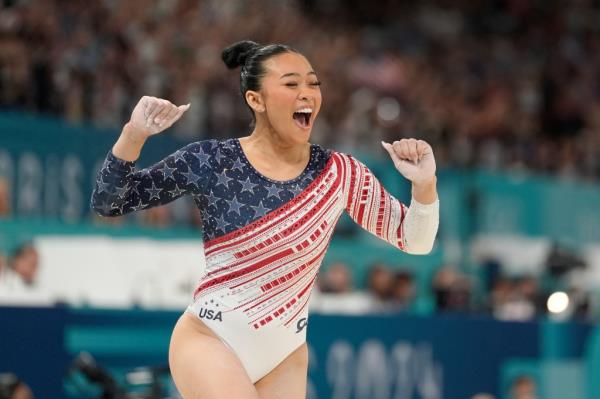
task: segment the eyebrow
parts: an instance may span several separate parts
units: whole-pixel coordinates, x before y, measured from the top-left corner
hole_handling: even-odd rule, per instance
[[[287,73],[281,76],[280,79],[291,76],[298,76],[299,78],[300,74],[299,73],[291,72],[292,73]],[[316,73],[313,71],[311,71],[306,74],[308,75],[315,75],[316,77]]]

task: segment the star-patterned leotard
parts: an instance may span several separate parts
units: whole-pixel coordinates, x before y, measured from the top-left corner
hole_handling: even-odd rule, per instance
[[[92,197],[92,208],[102,216],[115,216],[167,203],[185,195],[192,195],[202,217],[206,269],[197,286],[190,304],[186,310],[202,320],[240,359],[252,381],[256,382],[305,342],[308,313],[307,303],[318,271],[337,221],[344,210],[364,228],[402,250],[415,253],[428,252],[434,240],[438,223],[438,202],[425,206],[413,201],[409,209],[385,190],[367,167],[349,155],[325,149],[315,144],[311,145],[309,164],[298,177],[287,181],[275,181],[259,173],[246,158],[238,139],[210,140],[191,143],[147,169],[136,171],[134,162],[122,161],[109,152],[99,173]]]

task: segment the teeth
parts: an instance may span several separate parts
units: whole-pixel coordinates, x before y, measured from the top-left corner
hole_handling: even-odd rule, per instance
[[[308,108],[304,108],[296,111],[294,112],[301,113],[312,113],[312,109]]]

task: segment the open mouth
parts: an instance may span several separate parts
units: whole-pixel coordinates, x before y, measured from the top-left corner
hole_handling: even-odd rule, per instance
[[[298,111],[300,112],[294,112],[293,117],[294,120],[298,126],[304,129],[307,129],[310,125],[310,123],[312,112]]]

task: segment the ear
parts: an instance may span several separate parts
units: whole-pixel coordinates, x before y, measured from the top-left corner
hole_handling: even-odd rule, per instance
[[[245,98],[250,107],[257,113],[261,113],[265,111],[265,107],[262,95],[258,92],[256,91],[248,90],[245,94]]]

